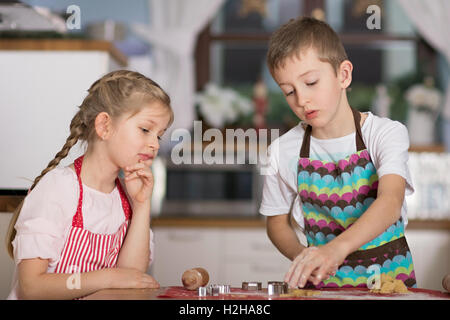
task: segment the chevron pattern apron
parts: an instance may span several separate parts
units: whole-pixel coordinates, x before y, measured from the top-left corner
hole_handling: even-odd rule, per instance
[[[337,162],[314,160],[309,157],[312,126],[306,128],[300,152],[300,158],[298,164],[298,190],[301,200],[308,246],[321,246],[329,242],[351,226],[368,208],[377,197],[378,175],[363,141],[360,125],[360,113],[352,108],[356,131],[355,135],[357,152]],[[372,268],[404,282],[407,287],[416,287],[416,282],[412,257],[404,235],[404,225],[402,217],[381,234],[349,255],[338,269],[335,275],[317,285],[316,288],[331,287],[367,287],[369,278],[374,275]],[[309,288],[314,285],[308,283]]]

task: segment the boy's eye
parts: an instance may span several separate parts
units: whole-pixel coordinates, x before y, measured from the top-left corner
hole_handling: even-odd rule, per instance
[[[311,86],[315,85],[318,81],[314,81],[312,82],[306,83],[307,86]]]

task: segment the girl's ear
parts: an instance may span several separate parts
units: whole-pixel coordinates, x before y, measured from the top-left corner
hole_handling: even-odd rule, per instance
[[[95,121],[95,130],[99,138],[102,140],[108,139],[112,130],[111,123],[111,118],[108,113],[104,112],[101,112],[96,116]]]
[[[352,63],[348,60],[344,60],[341,64],[339,68],[338,77],[342,88],[345,89],[350,86],[352,79],[352,73],[353,67]]]

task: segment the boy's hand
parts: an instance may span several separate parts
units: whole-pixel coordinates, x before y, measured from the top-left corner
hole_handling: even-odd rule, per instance
[[[294,260],[290,268],[285,277],[284,281],[288,283],[290,287],[294,288],[297,287],[303,288],[308,280],[312,281],[314,285],[318,285],[322,281],[327,279],[332,275],[334,275],[337,269],[343,262],[346,256],[342,251],[335,248],[330,243],[320,247],[310,247],[303,250]]]
[[[151,169],[140,161],[136,164],[131,166],[124,167],[125,183],[126,188],[128,194],[133,202],[133,206],[136,205],[142,204],[149,200],[152,194],[154,182],[153,175]]]

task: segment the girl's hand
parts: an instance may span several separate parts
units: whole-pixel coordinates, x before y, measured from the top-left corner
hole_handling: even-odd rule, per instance
[[[343,262],[346,256],[346,254],[340,250],[333,247],[331,243],[320,247],[310,247],[303,250],[294,260],[290,268],[285,277],[284,281],[288,283],[290,287],[294,288],[297,287],[303,288],[308,280],[312,281],[314,285],[318,285],[322,280],[326,280],[332,275],[334,275],[337,269]]]
[[[109,282],[110,281],[109,287],[112,288],[159,288],[160,286],[158,282],[151,276],[147,274],[136,269],[122,268],[113,268],[109,269],[105,269],[108,271]]]
[[[132,201],[134,205],[138,204],[142,204],[149,200],[152,194],[154,182],[153,175],[151,169],[140,161],[136,164],[131,166],[124,167],[125,182],[126,190]]]

